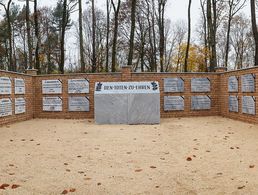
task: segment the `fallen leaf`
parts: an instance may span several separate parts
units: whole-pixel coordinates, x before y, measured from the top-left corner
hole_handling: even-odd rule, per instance
[[[83,156],[78,155],[77,158],[81,158]]]
[[[78,171],[79,174],[84,174],[84,172],[82,171]]]
[[[256,166],[254,165],[250,165],[249,168],[254,168]]]
[[[150,166],[150,168],[155,169],[156,169],[156,166]]]
[[[234,148],[235,147],[231,147],[229,148],[233,150]]]
[[[63,164],[67,166],[68,164],[69,163],[65,163]]]
[[[88,177],[88,178],[83,179],[87,181],[93,179],[91,178]]]
[[[20,185],[14,184],[10,187],[13,189],[17,189],[16,188],[20,187]]]
[[[141,169],[136,169],[135,172],[141,172],[143,170]]]
[[[0,187],[0,189],[6,190],[4,189],[8,187],[11,185],[7,184],[2,184]]]
[[[189,157],[185,160],[190,161],[192,161],[192,159],[193,158]]]
[[[72,188],[68,191],[73,192],[77,191],[76,190],[75,188]]]
[[[10,167],[14,167],[14,165],[13,164],[9,164]]]
[[[100,182],[96,184],[99,186],[102,184]]]
[[[239,187],[238,188],[238,189],[242,189],[246,187],[244,185]]]
[[[159,186],[155,186],[155,188],[159,188]]]
[[[160,158],[161,160],[165,160],[165,158]]]
[[[71,170],[70,169],[66,169],[67,172],[71,172]]]
[[[15,173],[9,173],[9,175],[15,175]]]
[[[69,191],[65,190],[60,194],[67,194],[68,192]]]
[[[131,154],[133,152],[127,152],[127,154]]]

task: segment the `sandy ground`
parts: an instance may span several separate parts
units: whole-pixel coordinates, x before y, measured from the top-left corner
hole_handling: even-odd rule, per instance
[[[114,125],[97,126],[91,120],[32,120],[11,125],[0,128],[0,189],[0,194],[28,195],[71,194],[92,194],[96,195],[101,194],[199,194],[258,194],[258,126],[218,117],[203,117],[201,118],[179,118],[162,120],[161,125],[147,126],[136,126]],[[4,184],[11,185],[6,188]]]

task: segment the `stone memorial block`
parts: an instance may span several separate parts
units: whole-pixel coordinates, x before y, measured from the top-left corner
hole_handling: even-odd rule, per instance
[[[164,81],[164,92],[184,92],[184,80],[181,78],[165,78]]]
[[[3,98],[5,99],[0,99],[0,117],[3,117],[12,115],[12,102],[10,98]]]
[[[80,94],[89,93],[89,81],[86,79],[69,79],[68,82],[68,93],[71,94]]]
[[[89,110],[89,101],[88,97],[69,97],[69,102],[68,100],[69,105],[68,108],[70,112],[88,112]]]
[[[0,77],[0,94],[6,95],[10,95],[12,92],[12,85],[11,78],[7,77]]]
[[[246,114],[255,115],[256,113],[256,100],[254,96],[243,96],[242,101],[242,113]]]
[[[183,111],[184,109],[184,97],[182,96],[164,96],[164,111]]]
[[[15,114],[21,114],[26,112],[26,103],[24,98],[15,98]]]
[[[210,92],[211,90],[211,83],[209,79],[210,78],[192,78],[191,81],[191,92]]]
[[[255,92],[255,74],[245,74],[247,75],[242,75],[241,78],[242,88],[242,92]]]
[[[42,93],[45,94],[62,94],[62,82],[59,80],[42,80]]]
[[[155,124],[160,122],[160,95],[159,86],[158,82],[106,82],[102,83],[96,83],[95,86],[94,102],[95,116],[95,120],[97,124]]]
[[[191,99],[191,109],[194,110],[207,110],[211,109],[211,100],[210,96],[205,95],[203,96],[192,96]]]
[[[228,79],[228,92],[238,92],[238,78],[235,76],[230,76]]]
[[[61,112],[62,110],[62,98],[60,97],[43,97],[43,111],[56,112]]]
[[[229,111],[232,112],[240,112],[237,110],[239,110],[238,106],[239,102],[238,100],[238,96],[229,96]]]

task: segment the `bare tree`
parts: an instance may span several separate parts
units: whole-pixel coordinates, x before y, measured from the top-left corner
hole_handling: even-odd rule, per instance
[[[121,0],[118,0],[117,5],[115,5],[114,0],[111,0],[112,5],[115,17],[114,15],[114,33],[113,38],[112,55],[112,65],[111,69],[113,73],[114,72],[116,71],[116,64],[117,44],[118,32],[119,18],[119,14],[121,2]]]
[[[8,36],[9,42],[8,40],[9,48],[9,61],[10,65],[9,66],[9,70],[14,71],[16,70],[16,68],[13,63],[13,59],[12,42],[12,30],[11,23],[10,12],[10,8],[12,1],[13,0],[8,0],[7,5],[6,5],[1,1],[0,0],[0,5],[3,6],[3,7],[5,11],[7,22],[8,32]]]
[[[231,27],[232,20],[235,15],[245,6],[246,0],[228,0],[229,11],[228,14],[228,19],[227,34],[225,50],[225,62],[224,66],[227,67],[228,67],[229,48],[230,35]]]
[[[85,63],[84,54],[84,50],[83,41],[84,43],[83,36],[82,21],[82,0],[78,0],[79,10],[79,34],[80,50],[80,56],[81,68],[81,72],[85,72]]]
[[[131,3],[131,25],[130,40],[129,52],[128,59],[128,63],[126,64],[131,65],[132,65],[133,56],[134,46],[134,41],[135,31],[136,15],[136,2],[137,2],[136,0],[132,0]]]
[[[251,13],[252,29],[255,42],[255,54],[254,65],[257,66],[258,66],[258,33],[256,19],[256,7],[255,5],[256,1],[254,0],[250,0]]]
[[[187,72],[188,72],[187,65],[188,67],[188,63],[189,49],[190,45],[191,33],[191,2],[193,1],[189,0],[188,11],[188,36],[187,45],[185,57],[184,71]]]

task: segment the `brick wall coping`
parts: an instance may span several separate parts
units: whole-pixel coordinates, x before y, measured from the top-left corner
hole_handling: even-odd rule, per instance
[[[225,74],[237,72],[243,71],[250,70],[258,69],[258,66],[254,66],[256,67],[244,68],[245,69],[232,70],[221,73],[218,74]]]
[[[97,75],[101,76],[110,75],[108,76],[113,75],[119,75],[123,74],[121,72],[117,72],[113,73],[109,72],[111,73],[74,73],[58,74],[49,74],[37,75],[33,77],[43,77],[50,76],[48,77],[55,76],[76,76],[83,75],[81,76],[86,75],[92,75],[99,76]]]
[[[164,75],[169,74],[167,75],[172,74],[179,75],[177,74],[184,75],[190,75],[194,74],[197,75],[195,74],[206,75],[218,75],[222,73],[208,72],[132,72],[132,74],[140,75],[143,74],[159,74]]]
[[[24,73],[22,73],[11,71],[0,70],[0,73],[4,73],[11,74],[25,76],[30,77],[32,76]]]

